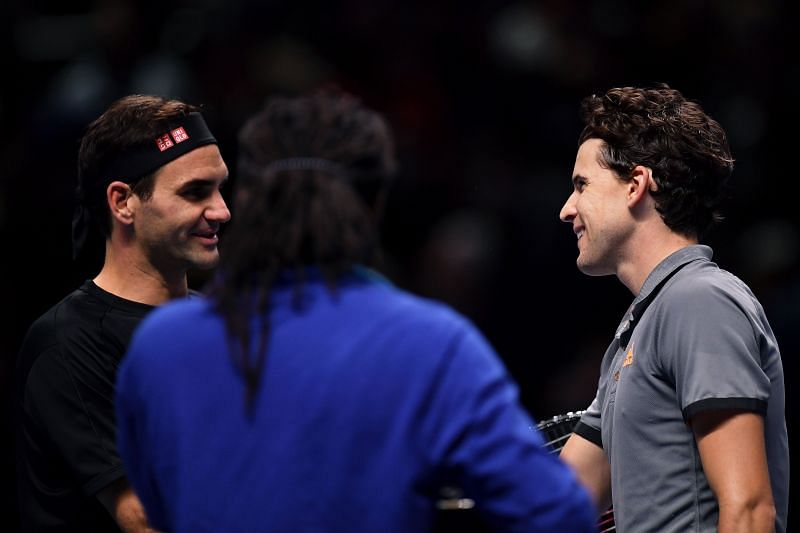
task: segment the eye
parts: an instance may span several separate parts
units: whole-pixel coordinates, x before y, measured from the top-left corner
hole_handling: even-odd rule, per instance
[[[196,202],[205,201],[211,198],[222,190],[227,183],[227,179],[221,181],[205,179],[196,179],[184,184],[176,193],[190,202]]]
[[[210,187],[204,186],[198,186],[194,187],[190,187],[186,189],[181,194],[186,198],[190,200],[201,200],[207,198],[211,193],[214,189]]]

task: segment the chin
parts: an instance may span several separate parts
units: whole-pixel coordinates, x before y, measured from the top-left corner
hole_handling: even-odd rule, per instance
[[[217,266],[219,262],[219,256],[216,252],[212,255],[210,254],[205,257],[194,257],[189,259],[190,269],[202,270],[206,270],[211,269]]]
[[[593,276],[600,276],[605,275],[602,266],[588,258],[584,257],[583,255],[579,255],[576,261],[576,264],[579,271],[586,275]]]
[[[583,274],[591,276],[605,276],[614,274],[614,271],[604,267],[602,264],[589,262],[587,261],[582,261],[579,257],[576,263],[578,268]]]

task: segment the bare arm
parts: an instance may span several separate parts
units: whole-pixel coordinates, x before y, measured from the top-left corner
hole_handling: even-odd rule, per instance
[[[776,510],[775,510],[768,471],[764,435],[764,422],[762,416],[755,413],[734,411],[710,411],[697,414],[691,421],[705,474],[719,504],[719,520],[718,529],[719,533],[740,532],[774,532]]]
[[[155,532],[148,525],[144,509],[140,501],[133,491],[126,479],[121,478],[103,489],[97,494],[97,498],[116,521],[122,531],[126,533],[134,533]]]
[[[607,509],[611,504],[610,475],[610,466],[606,455],[602,448],[577,434],[572,434],[560,452],[560,457],[575,470],[580,482],[589,490],[597,509]]]

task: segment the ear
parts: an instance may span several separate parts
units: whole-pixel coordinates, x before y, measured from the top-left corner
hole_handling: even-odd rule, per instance
[[[109,208],[112,218],[125,225],[129,225],[133,223],[133,212],[129,204],[134,195],[130,185],[120,181],[114,181],[108,185],[106,192]]]
[[[632,171],[630,179],[626,184],[626,190],[628,207],[631,208],[641,204],[644,200],[650,196],[650,192],[655,189],[656,185],[652,175],[652,170],[648,167],[637,165]]]

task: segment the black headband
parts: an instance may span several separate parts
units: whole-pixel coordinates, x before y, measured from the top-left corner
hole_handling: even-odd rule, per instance
[[[100,173],[99,179],[107,184],[115,180],[123,181],[129,183],[152,172],[183,155],[199,147],[209,144],[216,144],[216,140],[208,128],[201,114],[197,112],[193,112],[174,121],[167,130],[153,140],[130,149],[108,163]]]
[[[77,193],[78,201],[73,217],[72,231],[73,247],[73,258],[77,258],[88,238],[92,222],[92,213],[88,207],[95,195],[99,196],[97,189],[104,188],[115,180],[132,183],[174,160],[201,146],[218,143],[207,126],[201,114],[196,111],[185,116],[173,119],[164,132],[152,140],[129,149],[106,164],[99,173],[88,176],[81,176]]]

